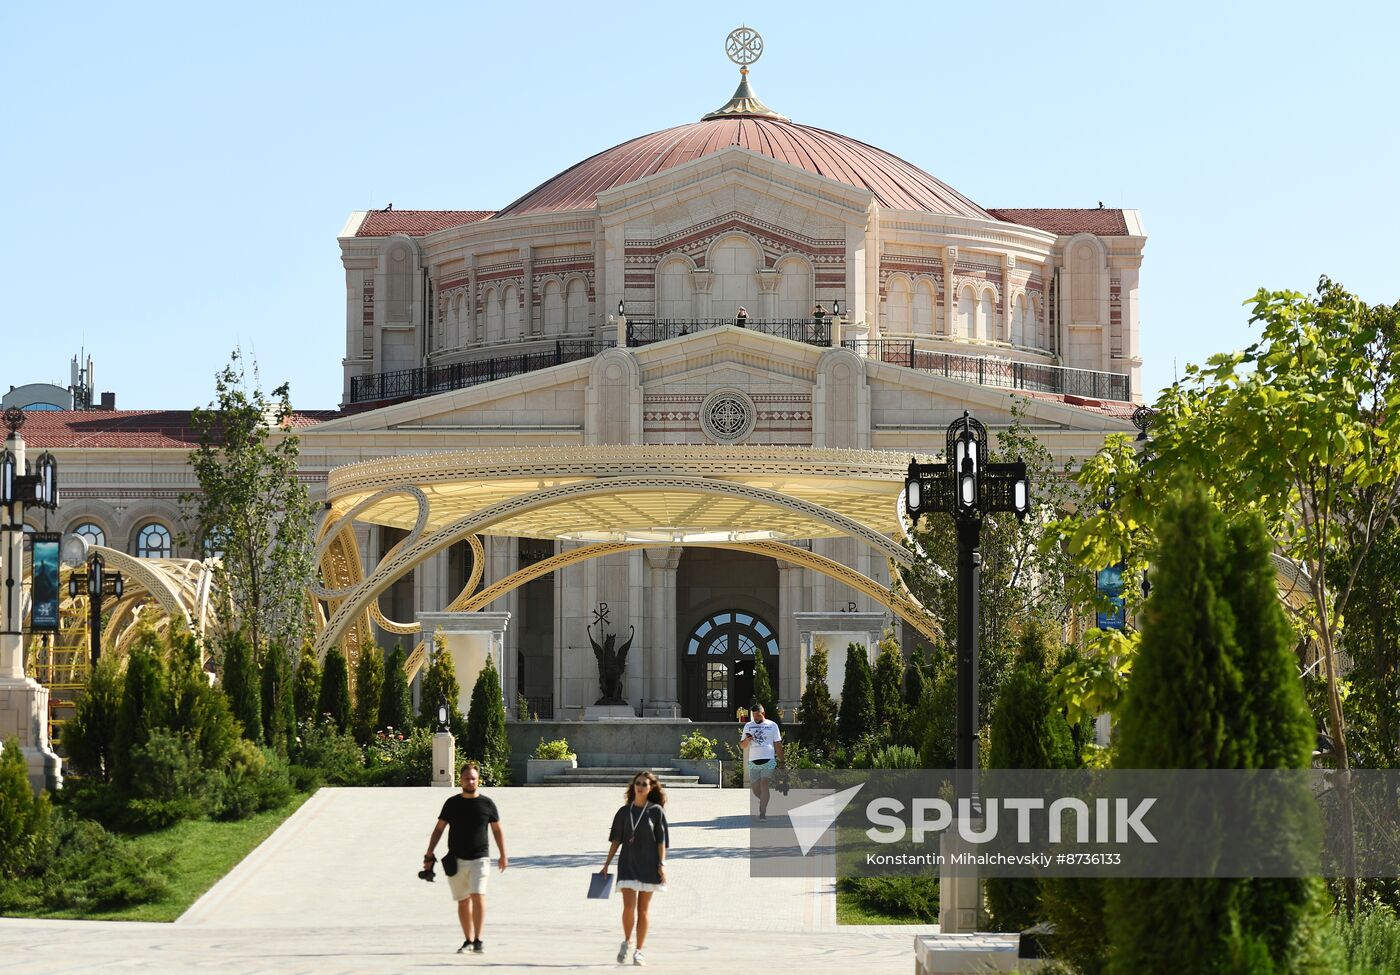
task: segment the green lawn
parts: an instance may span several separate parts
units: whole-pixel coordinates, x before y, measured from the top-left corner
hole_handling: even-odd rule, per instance
[[[24,915],[35,917],[76,919],[172,922],[270,835],[308,798],[310,794],[299,794],[283,807],[262,812],[237,822],[183,821],[167,829],[135,837],[131,841],[141,855],[148,857],[169,878],[169,890],[163,898],[113,911],[80,913],[72,910]]]

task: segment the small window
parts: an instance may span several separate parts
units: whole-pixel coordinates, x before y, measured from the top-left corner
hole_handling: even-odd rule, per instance
[[[165,526],[153,522],[142,527],[138,534],[136,552],[137,558],[169,558],[172,553],[172,535]]]
[[[727,708],[729,699],[728,692],[728,668],[724,663],[710,662],[707,666],[706,674],[705,705],[709,708]]]
[[[72,529],[70,533],[84,537],[90,546],[106,546],[105,531],[98,525],[92,522],[83,522]]]

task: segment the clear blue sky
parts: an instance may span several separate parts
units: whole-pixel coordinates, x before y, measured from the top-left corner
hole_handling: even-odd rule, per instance
[[[0,10],[0,91],[4,94],[0,169],[10,200],[0,256],[5,282],[0,385],[68,380],[68,359],[83,346],[97,360],[97,384],[126,408],[187,408],[211,399],[214,375],[236,343],[257,356],[266,386],[289,380],[297,407],[332,408],[340,399],[345,287],[334,236],[352,209],[496,209],[572,163],[636,135],[697,119],[732,94],[737,72],[723,54],[724,35],[744,21],[763,32],[768,49],[751,76],[760,98],[796,121],[836,130],[909,159],[985,206],[1139,208],[1149,237],[1140,287],[1147,386],[1164,386],[1185,363],[1247,344],[1252,334],[1241,302],[1260,286],[1310,290],[1325,272],[1373,303],[1396,301],[1400,199],[1396,4],[1255,3],[615,4],[322,3],[6,3]]]

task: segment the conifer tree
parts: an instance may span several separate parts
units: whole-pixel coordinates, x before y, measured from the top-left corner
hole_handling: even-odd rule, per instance
[[[380,727],[379,719],[383,698],[385,675],[384,655],[376,644],[369,642],[360,643],[356,664],[356,686],[354,716],[354,733],[357,741],[366,744]]]
[[[927,683],[924,667],[919,658],[924,652],[921,646],[916,645],[914,653],[910,658],[905,668],[903,690],[903,704],[905,719],[902,734],[895,743],[911,747],[917,751],[920,744],[923,727],[919,722],[919,706],[924,694]]]
[[[296,669],[294,691],[294,705],[297,722],[315,719],[320,698],[321,678],[320,667],[312,644],[308,641],[303,644]]]
[[[764,652],[760,648],[755,654],[755,666],[753,695],[755,702],[762,704],[765,709],[766,716],[771,719],[776,720],[776,696],[773,689],[771,679],[764,661]]]
[[[891,743],[900,743],[904,737],[908,716],[903,703],[904,694],[903,677],[905,666],[901,649],[892,631],[886,630],[878,644],[879,650],[873,676],[876,721],[888,730],[888,736]]]
[[[343,733],[349,729],[352,721],[352,705],[350,696],[348,666],[344,655],[338,647],[333,647],[327,652],[317,709],[317,717],[329,715],[339,731]]]
[[[113,782],[124,791],[129,790],[132,777],[132,758],[136,749],[147,743],[152,729],[164,726],[168,718],[170,706],[166,664],[160,651],[159,640],[153,629],[138,637],[129,652],[127,670],[116,728],[113,755]]]
[[[850,642],[847,649],[845,673],[838,717],[838,737],[844,747],[850,748],[864,735],[876,730],[875,698],[873,680],[866,646]]]
[[[836,711],[828,685],[828,656],[826,648],[820,641],[813,648],[807,664],[805,683],[800,705],[801,741],[805,748],[824,759],[832,755],[837,745],[837,730]]]
[[[510,752],[505,725],[506,715],[499,674],[489,653],[474,685],[467,717],[465,738],[460,744],[467,758],[476,759],[480,765],[484,784],[501,785],[508,781]]]
[[[107,654],[100,658],[76,704],[74,717],[62,727],[62,742],[72,769],[97,781],[109,782],[112,774],[116,730],[123,694],[124,674],[117,654]]]
[[[296,728],[295,687],[292,674],[290,655],[286,647],[275,641],[269,644],[264,656],[261,678],[261,698],[264,740],[280,756],[286,758],[290,744],[296,739]]]
[[[440,632],[433,637],[433,653],[424,673],[420,687],[418,725],[436,731],[438,724],[438,707],[444,704],[448,707],[449,728],[458,729],[462,720],[458,702],[461,698],[461,689],[455,670],[455,663]]]
[[[913,722],[918,730],[920,765],[924,769],[949,770],[955,769],[956,711],[956,666],[952,653],[945,652],[933,655],[928,664],[930,672]]]
[[[382,729],[392,728],[399,732],[405,732],[412,725],[412,711],[411,694],[405,669],[405,656],[402,646],[396,643],[385,662],[378,727]]]
[[[261,694],[255,651],[242,631],[233,631],[224,639],[223,691],[228,698],[233,716],[243,724],[243,736],[260,745],[263,740],[263,723],[261,711]]]

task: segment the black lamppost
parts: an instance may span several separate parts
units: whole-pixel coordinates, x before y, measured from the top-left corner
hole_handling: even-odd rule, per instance
[[[90,622],[89,627],[91,660],[93,668],[97,666],[100,654],[102,602],[105,595],[120,599],[123,593],[123,578],[120,572],[106,572],[101,554],[94,553],[87,565],[87,573],[71,572],[69,579],[69,596],[75,599],[80,593],[90,596]]]
[[[25,421],[25,412],[15,406],[4,411],[4,420],[18,455],[7,446],[0,448],[0,504],[6,511],[4,559],[6,564],[5,597],[6,608],[5,635],[22,635],[23,627],[19,604],[20,579],[16,577],[16,566],[21,565],[25,508],[36,507],[52,510],[59,506],[56,459],[47,451],[40,455],[33,471],[23,456],[23,443],[19,431]]]
[[[979,609],[981,557],[979,547],[983,515],[993,512],[1010,512],[1023,521],[1029,511],[1029,489],[1025,462],[988,464],[987,428],[966,411],[947,428],[945,463],[921,465],[911,458],[905,488],[905,505],[914,524],[923,513],[950,512],[955,520],[958,544],[957,571],[957,709],[955,767],[965,775],[959,776],[958,796],[972,798],[971,772],[976,768]]]

